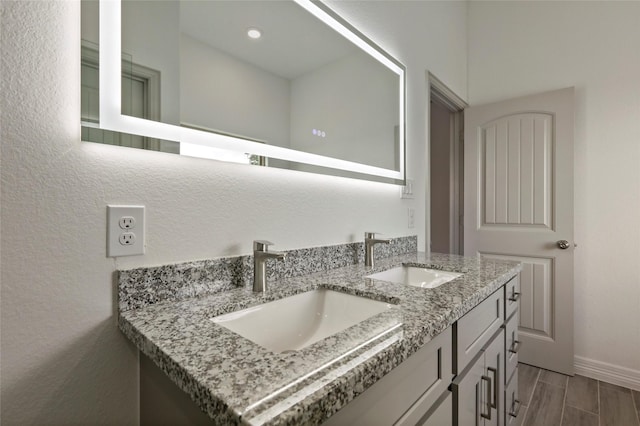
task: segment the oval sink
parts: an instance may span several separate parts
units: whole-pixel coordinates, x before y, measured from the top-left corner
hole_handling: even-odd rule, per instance
[[[317,289],[245,309],[211,318],[213,322],[230,330],[273,352],[280,352],[301,349],[323,339],[346,329],[393,307],[391,304],[327,289]]]
[[[434,269],[406,266],[400,266],[389,270],[373,274],[366,277],[378,280],[409,285],[424,288],[435,288],[443,284],[463,275],[462,273],[443,271]]]

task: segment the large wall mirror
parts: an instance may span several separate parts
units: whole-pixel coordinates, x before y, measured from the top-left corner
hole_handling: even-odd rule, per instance
[[[132,1],[102,0],[82,2],[82,110],[83,140],[107,143],[272,167],[331,174],[401,184],[405,178],[405,67],[353,28],[322,3],[307,0],[209,1]]]

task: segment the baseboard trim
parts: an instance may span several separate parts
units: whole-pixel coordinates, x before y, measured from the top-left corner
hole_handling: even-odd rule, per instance
[[[574,363],[575,373],[580,375],[616,385],[640,391],[640,371],[603,362],[582,357],[574,356]]]

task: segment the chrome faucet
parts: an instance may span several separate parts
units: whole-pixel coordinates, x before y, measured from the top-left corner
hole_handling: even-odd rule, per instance
[[[365,266],[373,267],[374,263],[374,245],[380,243],[389,244],[391,240],[376,238],[376,237],[374,232],[365,232],[364,245],[365,243]]]
[[[280,260],[284,260],[287,254],[280,252],[269,252],[267,247],[274,244],[268,241],[254,241],[253,244],[254,268],[253,291],[256,292],[266,292],[266,261],[271,258]]]

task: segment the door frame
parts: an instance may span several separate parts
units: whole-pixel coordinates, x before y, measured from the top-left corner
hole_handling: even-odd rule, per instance
[[[156,121],[161,121],[161,75],[160,71],[132,62],[129,56],[123,56],[122,76],[140,82],[144,87],[144,118]],[[98,46],[85,40],[81,40],[81,66],[92,68],[99,71],[99,53]],[[161,151],[161,141],[157,139],[146,137],[142,137],[144,148],[150,150]],[[81,116],[81,126],[89,128],[100,129],[99,123],[83,120]],[[122,133],[110,132],[119,136]],[[102,130],[103,133],[107,131]]]
[[[450,161],[450,240],[450,252],[462,255],[464,247],[463,241],[464,233],[464,217],[464,109],[469,105],[445,84],[432,73],[427,70],[426,75],[427,84],[426,109],[426,132],[427,136],[426,163],[426,187],[431,191],[430,167],[431,155],[431,142],[430,138],[431,120],[431,101],[437,102],[445,107],[451,112],[450,127],[450,150],[451,154]],[[426,240],[426,251],[429,255],[431,251],[431,234],[430,230],[431,224],[431,212],[430,197],[425,197],[426,224],[425,228]]]

